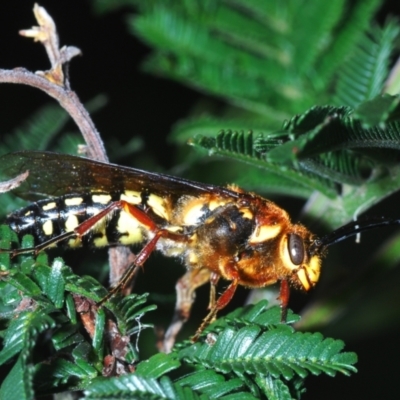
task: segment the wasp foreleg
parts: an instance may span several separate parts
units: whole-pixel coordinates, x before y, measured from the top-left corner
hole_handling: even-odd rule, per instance
[[[287,280],[283,279],[280,284],[280,293],[278,299],[280,300],[281,306],[281,321],[282,323],[286,323],[287,315],[287,309],[289,301],[290,293],[290,288],[289,284]]]

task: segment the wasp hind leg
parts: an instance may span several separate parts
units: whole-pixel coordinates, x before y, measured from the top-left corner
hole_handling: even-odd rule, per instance
[[[156,247],[157,243],[160,238],[168,238],[177,241],[186,241],[187,237],[184,235],[171,232],[165,229],[157,228],[152,239],[148,242],[136,256],[134,261],[131,263],[122,277],[118,282],[116,286],[112,288],[109,292],[98,304],[100,306],[102,305],[115,295],[117,293],[121,292],[131,281],[136,274],[139,269],[144,264]],[[148,216],[147,218],[152,221]]]
[[[227,288],[216,301],[208,314],[205,318],[193,337],[191,339],[192,342],[196,342],[201,334],[208,325],[214,321],[218,312],[219,311],[228,305],[232,298],[235,292],[238,285],[237,280],[233,280]]]
[[[66,232],[58,236],[41,243],[34,247],[25,248],[17,249],[0,249],[0,253],[7,253],[11,255],[11,259],[19,255],[24,254],[32,253],[36,255],[41,251],[54,246],[58,243],[66,240],[75,238],[78,236],[75,231],[69,231],[71,232]]]

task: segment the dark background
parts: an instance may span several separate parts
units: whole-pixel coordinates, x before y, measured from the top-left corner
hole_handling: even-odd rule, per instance
[[[127,31],[125,19],[128,9],[100,16],[96,16],[90,6],[90,1],[49,0],[40,2],[52,16],[57,25],[61,45],[73,45],[81,49],[83,55],[72,60],[70,68],[70,78],[72,89],[76,91],[82,102],[86,102],[100,94],[106,94],[109,104],[93,116],[94,122],[105,140],[110,137],[117,138],[123,143],[128,141],[132,136],[140,135],[158,162],[169,167],[173,161],[173,148],[164,145],[153,146],[154,137],[166,137],[172,124],[188,115],[199,94],[178,84],[140,72],[140,63],[149,51],[147,47]],[[30,39],[19,36],[18,31],[36,25],[32,10],[34,2],[25,0],[11,1],[0,1],[0,14],[2,22],[0,26],[0,67],[5,69],[23,66],[32,71],[49,69],[49,63],[43,47]],[[0,96],[0,101],[3,118],[0,118],[0,135],[7,133],[23,121],[42,104],[46,104],[53,101],[46,95],[35,89],[14,85],[2,85]]]
[[[80,48],[83,54],[72,61],[70,72],[71,85],[84,103],[99,94],[105,94],[108,98],[108,105],[100,112],[93,115],[94,122],[105,140],[116,137],[122,144],[137,134],[143,138],[145,145],[144,152],[166,168],[171,167],[174,161],[174,147],[165,143],[154,146],[154,138],[166,137],[172,125],[186,116],[199,98],[199,94],[176,83],[142,73],[139,68],[141,62],[149,51],[147,47],[129,33],[124,22],[127,10],[96,17],[91,9],[89,1],[77,0],[43,0],[39,3],[52,15],[57,25],[62,45],[73,45]],[[384,336],[347,342],[346,349],[360,353],[360,360],[357,366],[360,372],[350,378],[340,376],[334,379],[326,377],[311,378],[305,399],[397,399],[396,386],[397,372],[395,366],[385,361],[385,355],[400,354],[398,340],[399,332],[395,331]],[[0,68],[24,67],[34,71],[49,69],[49,62],[42,46],[18,35],[18,31],[36,25],[32,12],[33,2],[24,0],[1,0],[0,5]],[[43,104],[54,101],[36,89],[14,85],[2,85],[0,89],[0,138],[22,122]],[[387,1],[378,18],[383,20],[389,11],[400,14],[397,2]],[[160,271],[159,280],[163,281],[168,272]],[[156,263],[161,259],[156,256]],[[387,359],[394,360],[393,355]]]

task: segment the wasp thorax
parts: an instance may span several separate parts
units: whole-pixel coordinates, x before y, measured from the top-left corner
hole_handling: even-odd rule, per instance
[[[212,212],[210,216],[205,221],[196,231],[199,241],[203,246],[210,247],[211,250],[221,255],[225,254],[229,254],[233,255],[237,253],[239,247],[243,246],[248,238],[253,228],[253,221],[245,217],[241,211],[235,205],[228,205],[226,206],[222,206]]]

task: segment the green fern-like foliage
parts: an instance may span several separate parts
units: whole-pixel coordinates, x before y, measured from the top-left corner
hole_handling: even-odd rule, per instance
[[[104,337],[107,321],[112,317],[123,344],[118,341],[118,356],[123,358],[127,366],[138,362],[139,354],[133,345],[135,336],[149,326],[138,322],[155,307],[146,303],[146,295],[131,295],[123,299],[113,298],[101,309],[89,310],[108,292],[92,277],[78,277],[58,258],[49,265],[47,254],[40,254],[36,260],[30,256],[21,257],[20,262],[10,264],[9,255],[3,253],[1,262],[4,277],[1,290],[2,316],[8,315],[8,322],[2,328],[3,345],[0,354],[0,366],[9,366],[0,388],[0,398],[13,398],[16,382],[24,382],[24,386],[18,385],[18,395],[22,398],[33,398],[35,394],[57,391],[85,389],[87,399],[102,398],[124,398],[156,396],[172,399],[194,398],[218,398],[229,395],[233,398],[270,398],[273,391],[275,398],[286,398],[294,393],[301,394],[304,378],[310,374],[318,375],[322,373],[332,376],[339,372],[348,375],[356,371],[354,365],[357,359],[354,353],[343,352],[343,341],[324,339],[322,335],[296,332],[292,327],[280,322],[280,311],[278,307],[270,308],[265,300],[256,305],[238,309],[210,326],[197,343],[183,342],[170,355],[160,354],[138,364],[134,374],[104,380],[104,358],[112,351],[109,338]],[[89,339],[77,302],[85,305],[84,314],[93,313],[93,330]],[[1,227],[1,246],[6,249],[15,239],[15,234],[6,226]],[[23,246],[32,246],[33,240],[28,236],[23,239]],[[299,316],[289,313],[288,323],[299,321]],[[47,337],[44,343],[38,344],[39,337]],[[32,357],[34,352],[41,356]],[[180,371],[186,371],[183,377]]]
[[[233,158],[264,169],[268,174],[267,182],[272,175],[277,176],[269,182],[269,190],[308,197],[316,190],[332,199],[337,199],[343,185],[351,185],[352,189],[340,196],[340,204],[335,203],[335,214],[325,214],[324,222],[329,226],[338,226],[350,220],[362,203],[372,206],[400,188],[397,162],[400,146],[400,124],[392,117],[398,113],[398,97],[386,95],[361,104],[357,110],[353,110],[348,107],[314,107],[301,115],[297,115],[285,124],[282,130],[269,134],[250,132],[240,132],[224,131],[213,137],[199,135],[190,142],[195,146],[207,149],[210,153]],[[385,111],[379,124],[372,125],[367,122],[373,116],[365,114],[372,108]],[[359,197],[354,203],[355,193],[362,187],[365,192],[361,203]]]
[[[2,337],[3,341],[0,353],[0,365],[9,370],[2,382],[0,390],[0,398],[12,398],[15,393],[15,380],[22,379],[24,386],[18,385],[20,392],[20,398],[33,398],[34,394],[84,388],[96,377],[102,374],[103,366],[103,359],[110,351],[107,338],[104,338],[105,326],[111,315],[116,324],[116,330],[122,342],[119,355],[129,364],[133,364],[138,358],[137,352],[129,340],[132,335],[136,335],[150,326],[139,322],[142,316],[156,307],[145,303],[147,296],[131,295],[123,299],[117,298],[110,300],[104,309],[95,309],[93,317],[93,330],[89,339],[87,325],[85,333],[83,320],[77,312],[77,300],[86,312],[107,294],[107,290],[91,277],[82,277],[74,274],[58,257],[50,265],[46,254],[41,254],[36,260],[30,256],[24,256],[16,263],[10,263],[9,254],[2,254],[1,264],[3,277],[1,292]],[[5,226],[1,226],[1,246],[6,249],[15,239],[15,235]],[[26,236],[21,245],[29,247],[34,243],[32,237]],[[47,338],[44,343],[38,344],[40,336]],[[40,356],[32,358],[37,351]],[[19,310],[14,308],[19,303]]]
[[[315,104],[314,97],[321,94],[321,88],[334,76],[336,68],[344,61],[337,55],[350,54],[354,45],[360,38],[379,2],[375,1],[357,2],[351,5],[342,0],[333,1],[328,4],[316,2],[269,2],[268,7],[261,1],[182,2],[166,1],[135,2],[140,10],[140,16],[132,20],[131,27],[137,34],[154,47],[155,51],[145,64],[146,70],[167,76],[221,97],[244,110],[263,115],[269,123],[265,127],[269,127],[274,121],[279,123],[285,116],[299,112]],[[324,103],[328,101],[326,97],[319,100]]]
[[[266,8],[262,1],[245,1],[187,2],[161,1],[137,2],[122,1],[112,6],[131,4],[138,7],[140,14],[130,21],[130,29],[155,49],[144,64],[145,71],[173,79],[224,100],[228,105],[222,116],[209,114],[180,123],[171,134],[171,139],[179,143],[189,140],[191,144],[212,154],[257,167],[247,173],[245,178],[237,177],[237,183],[246,181],[251,188],[261,192],[284,194],[308,199],[315,190],[334,203],[322,215],[311,209],[310,214],[326,227],[336,227],[350,220],[362,208],[370,207],[398,189],[399,182],[388,182],[396,174],[399,128],[397,122],[398,108],[396,95],[380,97],[391,90],[385,83],[389,74],[390,61],[400,29],[396,20],[389,18],[383,27],[368,22],[379,5],[379,1],[347,2],[340,0],[327,3],[311,2],[304,3],[273,1]],[[356,192],[367,187],[367,194],[354,203]],[[104,12],[108,9],[104,2],[97,1],[97,9]],[[347,194],[339,198],[344,186]]]
[[[172,353],[168,355],[159,354],[138,364],[135,375],[107,380],[95,380],[86,393],[89,399],[102,398],[109,398],[117,391],[121,399],[133,396],[140,398],[155,395],[172,399],[186,398],[188,388],[191,393],[189,398],[231,398],[274,398],[278,399],[291,398],[298,398],[302,390],[300,381],[310,374],[325,373],[334,376],[338,371],[347,375],[355,371],[354,364],[356,360],[355,353],[342,353],[343,342],[324,338],[318,334],[305,334],[295,331],[289,326],[279,322],[279,308],[267,308],[266,301],[237,310],[211,326],[199,343],[192,344],[188,342],[183,343]],[[182,366],[191,367],[193,371],[178,379],[172,379],[167,375],[173,371],[177,373]],[[290,315],[293,320],[298,318],[294,315]]]

